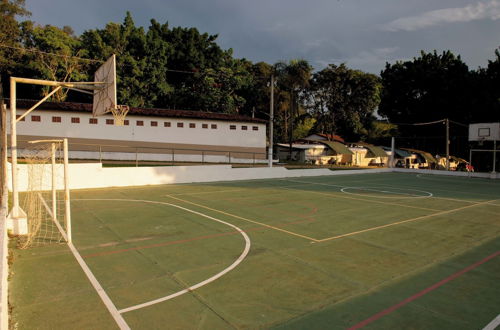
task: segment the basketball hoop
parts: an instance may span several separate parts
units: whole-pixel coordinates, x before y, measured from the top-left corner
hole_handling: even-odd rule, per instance
[[[94,91],[93,106],[93,111],[92,115],[95,117],[104,115],[105,114],[111,112],[114,118],[114,122],[115,126],[123,126],[126,116],[129,111],[129,107],[125,105],[117,105],[116,74],[116,58],[113,54],[106,62],[96,70],[94,80],[99,87]]]
[[[124,121],[126,116],[129,111],[129,106],[125,105],[118,105],[114,107],[109,108],[114,118],[114,122],[115,126],[122,126],[124,125]]]

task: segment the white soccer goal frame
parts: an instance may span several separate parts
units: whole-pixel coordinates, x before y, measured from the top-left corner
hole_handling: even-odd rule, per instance
[[[72,243],[71,216],[70,195],[69,182],[69,172],[68,141],[65,137],[64,139],[54,140],[37,140],[27,141],[31,144],[44,143],[51,143],[51,189],[52,201],[51,206],[47,205],[43,199],[42,200],[45,207],[49,212],[56,226],[67,243]],[[56,170],[56,155],[57,151],[56,144],[58,144],[62,142],[63,148],[62,147],[63,155],[63,175],[64,179],[63,183],[65,211],[64,217],[66,228],[65,230],[57,217],[57,192],[58,188],[56,178],[57,177]]]

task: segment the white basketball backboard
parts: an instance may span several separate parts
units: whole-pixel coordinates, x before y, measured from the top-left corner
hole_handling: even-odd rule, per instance
[[[500,123],[479,123],[475,124],[469,124],[469,141],[500,141]]]
[[[99,88],[94,91],[93,102],[93,116],[99,116],[111,111],[111,109],[116,107],[117,103],[116,78],[116,58],[114,54],[103,64],[99,67],[95,73],[94,82],[102,84],[102,88]]]

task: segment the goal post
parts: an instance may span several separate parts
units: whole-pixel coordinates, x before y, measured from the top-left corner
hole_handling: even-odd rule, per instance
[[[94,100],[93,107],[93,116],[99,116],[111,112],[115,118],[116,125],[123,125],[125,117],[130,109],[126,106],[120,106],[116,104],[116,59],[114,54],[105,63],[98,68],[95,74],[95,81],[87,82],[64,82],[52,81],[28,78],[10,77],[10,134],[12,194],[12,206],[7,218],[8,226],[16,235],[24,235],[28,234],[27,221],[28,223],[28,216],[24,209],[21,207],[19,199],[18,166],[17,123],[38,107],[42,103],[49,99],[52,95],[62,88],[70,89],[85,93],[92,95]],[[40,100],[33,106],[18,116],[16,104],[17,97],[16,92],[16,87],[18,83],[53,87],[52,91]],[[71,231],[68,231],[68,241],[71,242]],[[69,202],[65,208],[69,213]],[[61,143],[67,147],[67,141]],[[67,198],[69,201],[69,192]]]
[[[70,243],[72,239],[71,230],[70,198],[68,164],[68,146],[67,139],[61,140],[44,140],[28,141],[28,146],[18,155],[25,164],[26,168],[27,187],[26,191],[22,196],[22,204],[27,216],[27,235],[20,237],[20,248],[65,242]]]

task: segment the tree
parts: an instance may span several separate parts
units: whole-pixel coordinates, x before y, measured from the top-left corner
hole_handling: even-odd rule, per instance
[[[398,135],[398,129],[397,125],[377,120],[373,120],[370,125],[367,129],[367,135],[366,140],[372,143],[377,144],[383,144],[387,143],[389,139],[397,135]]]
[[[11,47],[21,47],[21,27],[15,18],[32,15],[29,11],[25,9],[25,0],[0,0],[0,43],[3,47],[0,47],[0,69],[1,81],[5,82],[8,81],[7,77],[11,75],[19,68],[18,63],[20,63],[20,56],[19,51]]]
[[[203,72],[197,74],[196,77],[200,78],[196,84],[196,90],[200,98],[200,108],[216,112],[229,113],[237,113],[241,107],[245,104],[245,99],[235,93],[243,87],[241,86],[248,84],[251,78],[248,72],[234,61],[234,67],[221,67],[217,69],[207,69]]]
[[[312,67],[306,60],[300,59],[287,62],[280,62],[275,65],[275,70],[277,78],[278,94],[278,99],[279,105],[278,110],[278,120],[281,119],[282,127],[284,134],[281,138],[287,137],[290,145],[290,155],[293,138],[293,133],[295,121],[300,113],[305,111],[300,107],[304,93],[309,86],[312,71]]]
[[[250,76],[246,83],[237,91],[240,96],[245,99],[245,103],[239,114],[250,116],[254,116],[259,118],[269,120],[270,100],[270,83],[271,77],[274,73],[274,69],[272,65],[264,62],[260,62],[253,64],[247,61],[245,61],[246,70],[248,71]]]
[[[145,48],[147,61],[144,71],[145,76],[148,80],[148,86],[145,91],[145,105],[151,107],[165,107],[165,100],[173,91],[173,87],[168,81],[168,61],[174,51],[174,49],[171,44],[164,39],[164,37],[168,32],[168,24],[161,24],[153,19],[149,28],[146,34],[146,46]]]
[[[428,53],[422,51],[420,56],[410,61],[398,62],[392,65],[387,63],[385,69],[381,74],[384,88],[378,113],[387,117],[390,122],[398,124],[405,123],[424,123],[437,121],[448,118],[453,121],[467,124],[473,121],[478,112],[481,96],[488,88],[484,84],[484,73],[481,69],[476,72],[470,71],[467,66],[460,58],[449,51]],[[400,135],[405,138],[400,141],[409,146],[420,148],[433,153],[444,152],[445,144],[441,142],[445,139],[445,130],[442,124],[420,126],[399,125]],[[466,156],[464,150],[457,146],[467,143],[466,130],[458,126],[452,126],[451,136],[452,134],[451,153],[457,155]]]
[[[361,138],[366,138],[370,126],[373,119],[373,113],[380,101],[381,84],[379,78],[375,75],[347,68],[344,63],[338,66],[331,64],[328,67],[314,74],[309,99],[309,107],[311,112],[317,119],[315,127],[317,131],[333,135],[338,133],[348,139],[352,139],[357,140]]]
[[[26,52],[24,61],[27,62],[27,67],[33,70],[35,77],[46,80],[58,81],[63,82],[87,80],[86,67],[87,62],[82,61],[76,57],[81,55],[80,40],[72,34],[72,29],[68,27],[61,29],[57,27],[49,25],[43,26],[33,26],[31,21],[23,22],[23,42],[25,47],[29,49],[36,49],[36,52]],[[63,102],[66,98],[68,90],[59,90],[52,98],[56,101]],[[50,88],[43,88],[43,94],[49,93]]]
[[[217,107],[223,105],[225,112],[235,112],[242,101],[231,96],[234,92],[233,88],[237,87],[239,78],[234,76],[242,74],[240,68],[235,68],[239,65],[233,61],[231,49],[224,51],[216,44],[217,35],[202,34],[195,28],[174,27],[164,35],[165,40],[170,43],[175,51],[170,55],[168,66],[170,70],[168,81],[173,87],[173,91],[165,101],[167,105],[174,108],[219,111]]]
[[[481,121],[496,122],[500,122],[500,88],[497,86],[500,86],[500,48],[495,50],[495,60],[490,60],[487,67],[486,72],[487,77],[486,78],[489,94],[488,92],[487,104],[484,106],[487,110],[488,114],[484,114]]]
[[[449,51],[438,54],[435,50],[432,54],[421,51],[421,56],[410,61],[398,62],[392,65],[387,63],[385,69],[381,74],[383,89],[379,113],[393,122],[413,123],[431,121],[448,118],[460,121],[468,121],[470,117],[469,101],[470,97],[469,90],[470,75],[467,65],[461,60],[460,56],[456,56]]]
[[[148,82],[149,77],[146,76],[147,63],[149,59],[146,55],[146,35],[142,27],[136,27],[129,11],[126,15],[123,24],[112,23],[108,23],[103,30],[91,30],[85,31],[82,35],[82,48],[86,50],[86,55],[91,58],[99,59],[104,61],[113,54],[117,54],[117,84],[118,102],[132,106],[144,106],[149,105],[147,88],[152,87]]]
[[[304,115],[300,116],[294,129],[292,134],[292,138],[294,141],[300,139],[307,137],[310,134],[316,123],[316,119],[307,114]]]

